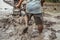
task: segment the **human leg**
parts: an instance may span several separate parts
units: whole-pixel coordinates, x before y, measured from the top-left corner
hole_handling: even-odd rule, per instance
[[[42,14],[35,14],[34,16],[35,22],[38,27],[38,31],[41,33],[43,30],[43,23],[42,19],[43,21]]]

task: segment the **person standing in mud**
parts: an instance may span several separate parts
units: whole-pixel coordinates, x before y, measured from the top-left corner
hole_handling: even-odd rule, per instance
[[[41,33],[43,29],[43,23],[42,19],[43,21],[42,16],[43,18],[42,13],[42,7],[45,0],[27,0],[26,9],[27,21],[27,22],[29,26],[29,21],[31,18],[33,16],[35,20],[35,22],[38,27],[39,34],[40,33]],[[16,6],[17,8],[21,7],[21,5],[24,0],[19,0],[18,4]]]

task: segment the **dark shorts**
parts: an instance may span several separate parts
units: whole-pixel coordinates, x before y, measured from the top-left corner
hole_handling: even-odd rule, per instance
[[[33,15],[36,25],[39,25],[43,23],[42,19],[43,21],[43,18],[42,13],[37,14],[27,13],[28,20],[30,20]]]

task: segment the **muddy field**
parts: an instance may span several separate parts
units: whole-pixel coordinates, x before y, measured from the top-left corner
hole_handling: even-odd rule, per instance
[[[9,15],[7,19],[1,19],[0,22],[0,40],[60,40],[60,13],[46,12],[43,14],[43,16],[44,28],[43,33],[39,34],[37,31],[36,36],[38,37],[31,37],[35,35],[34,34],[35,34],[33,30],[35,26],[36,28],[36,26],[34,23],[31,25],[29,27],[28,33],[24,34],[22,34],[23,30],[26,26],[25,27],[24,23],[20,23],[19,19],[20,21],[21,19],[21,17],[17,15],[16,16],[14,15]],[[32,32],[33,34],[31,34]],[[50,37],[51,36],[53,37]]]
[[[40,34],[38,33],[38,31],[37,31],[37,25],[36,26],[34,20],[30,20],[32,22],[30,23],[31,25],[28,27],[28,30],[27,33],[24,34],[21,33],[23,32],[24,28],[26,28],[25,23],[23,22],[24,20],[21,22],[21,19],[24,19],[15,13],[19,13],[19,12],[14,12],[13,16],[11,13],[9,15],[1,15],[1,17],[0,17],[0,40],[60,40],[60,11],[59,11],[60,10],[59,7],[56,6],[56,7],[49,6],[47,7],[47,6],[44,6],[44,10],[43,10],[44,12],[43,12],[43,26],[44,26],[44,29],[43,32]],[[56,10],[55,8],[57,8]],[[54,9],[55,9],[55,10]],[[1,12],[0,13],[1,13]],[[2,12],[3,13],[3,12]],[[24,13],[24,12],[23,12]],[[15,14],[15,15],[14,15]],[[33,18],[32,19],[33,19]]]

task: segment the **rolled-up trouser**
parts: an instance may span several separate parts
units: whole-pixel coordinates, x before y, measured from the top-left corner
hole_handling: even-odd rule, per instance
[[[43,23],[43,18],[42,13],[35,14],[29,13],[27,13],[28,21],[30,20],[33,15],[36,25],[44,24]]]

